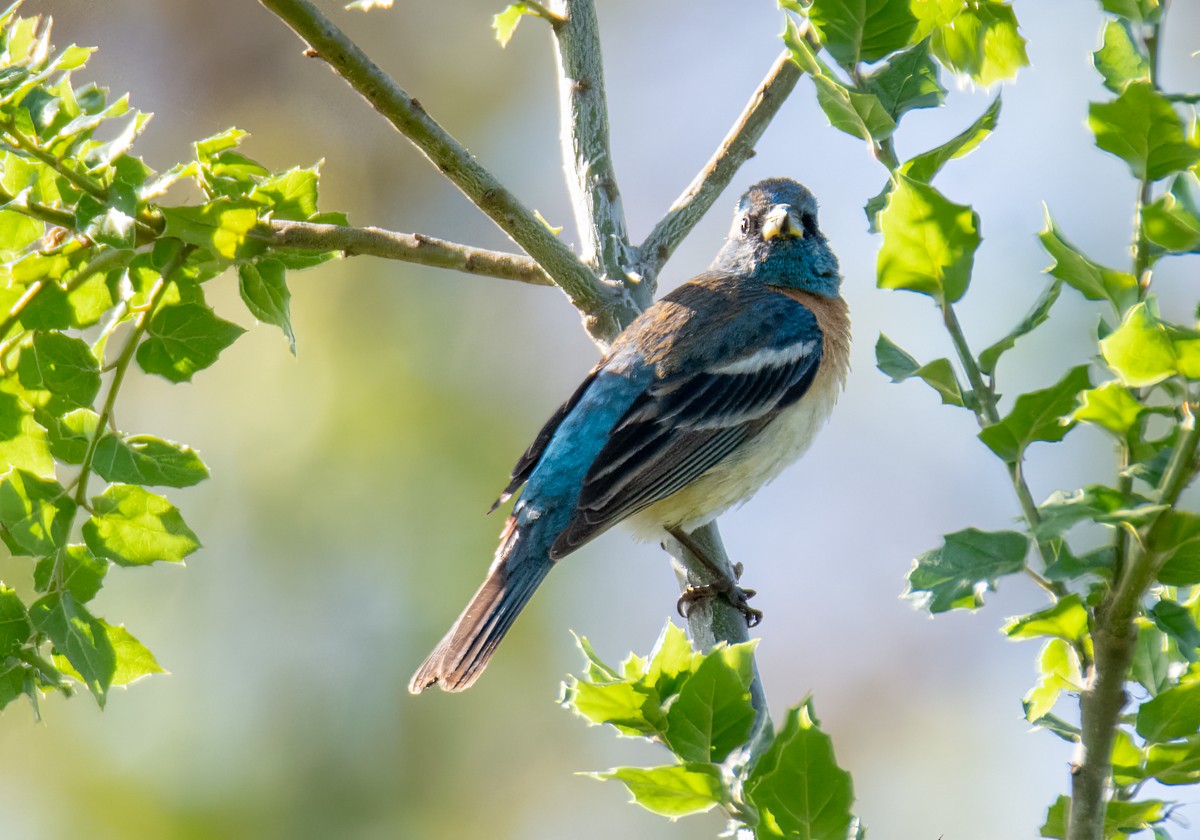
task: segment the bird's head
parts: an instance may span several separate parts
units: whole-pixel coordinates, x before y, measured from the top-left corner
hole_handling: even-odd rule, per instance
[[[711,266],[712,270],[738,274],[760,282],[808,291],[828,296],[837,296],[840,286],[838,263],[818,225],[816,200],[804,186],[790,179],[776,178],[757,182],[740,198],[727,240]]]

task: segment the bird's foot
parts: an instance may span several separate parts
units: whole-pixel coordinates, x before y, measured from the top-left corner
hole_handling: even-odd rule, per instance
[[[677,603],[677,610],[682,617],[687,618],[693,605],[698,602],[713,597],[722,596],[735,608],[742,613],[746,621],[747,627],[755,627],[761,622],[763,615],[762,611],[750,607],[748,600],[756,594],[756,590],[741,588],[734,580],[724,579],[719,581],[695,586],[689,586],[681,595]],[[740,578],[740,568],[735,568],[735,571]]]

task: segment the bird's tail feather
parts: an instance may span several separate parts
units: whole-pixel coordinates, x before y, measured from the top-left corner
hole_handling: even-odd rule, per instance
[[[485,580],[448,633],[417,670],[409,684],[410,692],[417,694],[435,684],[444,690],[454,692],[465,690],[479,677],[501,641],[538,586],[554,565],[546,550],[530,544],[526,530],[510,518],[506,526],[496,558]]]

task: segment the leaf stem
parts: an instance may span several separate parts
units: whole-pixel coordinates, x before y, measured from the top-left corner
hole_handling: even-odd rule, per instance
[[[995,391],[985,380],[976,360],[970,349],[952,303],[942,300],[941,305],[944,322],[960,361],[974,392],[974,410],[980,427],[984,428],[999,422]],[[1023,516],[1031,532],[1035,533],[1041,522],[1041,517],[1023,474],[1023,458],[1006,464],[1012,486],[1019,502]],[[1044,565],[1048,567],[1055,559],[1054,551],[1047,541],[1036,536],[1034,540]],[[1038,575],[1039,585],[1056,598],[1064,597],[1066,590],[1062,584],[1047,580]]]
[[[114,410],[116,399],[128,369],[135,356],[137,347],[148,326],[150,320],[169,283],[168,277],[182,262],[189,249],[185,248],[165,267],[148,297],[147,303],[138,313],[132,330],[126,343],[114,364],[113,376],[93,433],[89,441],[76,481],[75,501],[78,507],[85,506],[89,478],[92,471],[96,451],[100,440],[107,432],[107,427]]]

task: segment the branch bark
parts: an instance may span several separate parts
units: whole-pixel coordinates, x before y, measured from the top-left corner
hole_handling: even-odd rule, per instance
[[[307,0],[260,0],[263,6],[279,17],[383,116],[426,155],[431,162],[540,265],[585,316],[585,327],[593,337],[611,336],[618,331],[617,323],[626,320],[615,313],[626,308],[625,294],[603,282],[521,202],[425,111],[419,103],[385,73],[349,38]]]
[[[734,125],[712,157],[687,188],[675,201],[639,248],[644,276],[654,279],[679,244],[708,211],[716,199],[728,185],[741,165],[754,155],[754,146],[802,76],[802,71],[791,59],[786,50],[775,61]]]
[[[251,231],[252,236],[273,246],[311,251],[339,251],[346,256],[367,255],[545,286],[555,285],[553,279],[530,257],[516,254],[492,251],[446,241],[418,233],[412,234],[395,232],[375,227],[359,227],[287,221],[276,221]]]
[[[556,10],[558,22],[553,24],[558,72],[562,153],[566,179],[583,252],[580,258],[612,284],[628,287],[635,300],[621,313],[628,317],[649,305],[653,298],[653,289],[631,281],[629,276],[634,264],[610,148],[608,115],[598,23],[593,3],[579,0],[563,0]]]

